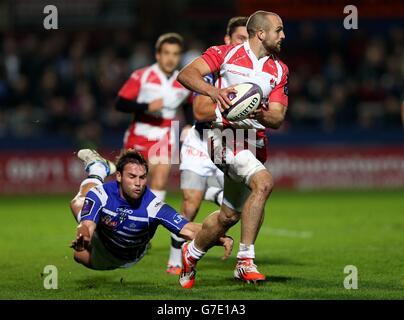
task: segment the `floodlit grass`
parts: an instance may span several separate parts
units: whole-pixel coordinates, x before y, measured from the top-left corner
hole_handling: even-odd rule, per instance
[[[7,299],[404,299],[404,191],[306,192],[289,192],[275,190],[266,208],[266,218],[256,244],[257,263],[260,271],[267,275],[268,281],[260,285],[248,285],[237,282],[232,278],[237,245],[230,260],[221,261],[222,248],[213,248],[198,265],[197,281],[193,290],[184,290],[179,286],[177,278],[166,274],[165,270],[169,249],[169,233],[161,226],[152,242],[152,249],[140,263],[132,268],[112,271],[92,271],[74,262],[69,245],[75,234],[75,223],[69,210],[69,196],[0,197],[0,253],[0,299]],[[55,265],[58,270],[58,290],[44,290],[42,273],[46,265]],[[355,265],[358,269],[359,281],[357,290],[346,290],[343,285],[345,265]],[[205,216],[216,208],[214,204],[204,203],[196,221],[201,222]],[[169,194],[166,202],[178,209],[181,199],[179,194]],[[229,233],[238,242],[241,225],[235,225]]]

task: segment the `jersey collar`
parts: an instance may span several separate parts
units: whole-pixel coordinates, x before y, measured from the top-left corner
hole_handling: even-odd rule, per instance
[[[156,63],[152,65],[153,70],[157,73],[160,79],[163,83],[171,83],[176,79],[179,72],[176,70],[174,71],[170,78],[167,78],[167,77],[163,71],[162,71],[157,62]]]
[[[254,69],[257,67],[262,67],[265,62],[270,58],[272,57],[273,58],[272,54],[268,56],[265,56],[259,59],[258,59],[254,53],[251,49],[249,43],[248,39],[247,41],[244,42],[244,48],[247,54],[253,63]]]

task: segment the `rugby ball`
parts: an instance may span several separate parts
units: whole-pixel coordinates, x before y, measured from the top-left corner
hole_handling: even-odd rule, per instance
[[[245,119],[254,111],[260,106],[263,95],[261,88],[257,84],[246,82],[248,83],[242,83],[233,87],[237,90],[237,94],[231,93],[227,96],[231,100],[232,104],[229,108],[221,113],[225,118],[230,121],[239,121]]]

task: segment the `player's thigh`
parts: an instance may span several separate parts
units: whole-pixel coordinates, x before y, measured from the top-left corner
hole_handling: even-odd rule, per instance
[[[254,175],[263,170],[268,171],[265,167],[255,156],[251,151],[247,149],[248,150],[243,150],[234,155],[230,164],[227,164],[228,168],[227,174],[235,181],[243,182],[245,185],[249,185],[250,181]]]
[[[169,175],[171,166],[168,164],[149,164],[150,178],[150,187],[153,189],[158,189],[156,190],[164,189],[168,180]]]
[[[266,198],[270,194],[273,188],[274,183],[272,175],[268,170],[261,170],[252,176],[249,182],[249,186],[253,192],[258,192],[265,196]]]
[[[183,189],[183,195],[182,212],[186,218],[190,220],[191,221],[193,221],[195,217],[198,212],[204,196],[204,192],[200,190],[190,189]]]
[[[183,212],[186,217],[193,220],[198,210],[203,199],[204,195],[207,185],[207,177],[202,176],[190,170],[181,170],[180,186],[183,192]]]
[[[252,191],[246,186],[244,182],[235,180],[225,174],[224,179],[224,185],[223,204],[232,210],[240,213],[243,210],[244,204]]]
[[[208,177],[200,174],[192,170],[191,170],[185,169],[187,170],[181,170],[180,181],[180,187],[182,190],[187,189],[198,190],[202,192],[205,192],[207,185]]]

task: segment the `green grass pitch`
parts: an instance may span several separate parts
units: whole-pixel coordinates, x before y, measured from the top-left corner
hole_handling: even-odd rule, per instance
[[[221,261],[222,248],[213,248],[199,264],[197,279],[194,289],[184,290],[179,286],[177,278],[164,273],[169,247],[169,233],[160,226],[152,243],[152,249],[140,263],[132,268],[112,271],[91,271],[74,262],[69,245],[75,234],[75,224],[68,207],[70,196],[13,196],[0,198],[0,253],[0,299],[404,299],[404,191],[302,192],[291,192],[275,190],[266,208],[266,218],[256,243],[257,263],[261,271],[267,275],[268,281],[261,285],[249,285],[236,282],[232,277],[237,245],[230,260]],[[58,290],[44,290],[42,273],[46,265],[55,265],[58,270]],[[348,290],[343,287],[345,265],[357,266],[359,278],[357,290]],[[213,204],[203,203],[197,222],[216,208]],[[178,210],[181,198],[179,194],[169,194],[167,202]],[[238,243],[241,225],[235,225],[229,233]]]

